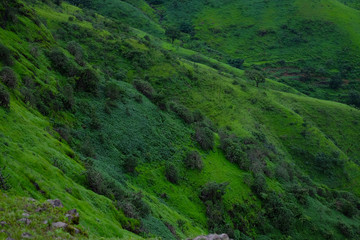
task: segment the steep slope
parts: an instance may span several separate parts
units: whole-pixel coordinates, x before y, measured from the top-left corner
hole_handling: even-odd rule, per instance
[[[359,72],[358,63],[360,54],[359,49],[359,11],[335,0],[329,1],[309,1],[305,0],[273,1],[260,0],[256,1],[239,0],[223,1],[198,1],[148,1],[156,9],[161,12],[164,26],[172,26],[180,32],[177,37],[181,42],[182,46],[198,51],[222,61],[232,63],[238,59],[245,60],[245,67],[255,64],[261,66],[269,75],[278,79],[313,97],[349,103],[348,95],[350,91],[355,89],[359,92]],[[339,84],[335,86],[331,85],[331,79],[341,79]]]
[[[358,139],[360,110],[342,104],[310,98],[283,84],[269,80],[258,88],[243,76],[243,71],[188,50],[180,48],[112,19],[63,3],[59,6],[52,3],[25,1],[2,5],[2,13],[15,9],[14,17],[0,29],[1,53],[12,61],[3,60],[1,66],[10,65],[17,78],[17,84],[12,84],[2,75],[2,92],[10,93],[10,106],[1,106],[1,168],[1,176],[8,175],[6,183],[10,190],[0,184],[2,190],[11,196],[2,205],[16,206],[21,197],[32,197],[42,201],[51,198],[61,198],[66,208],[77,208],[80,213],[80,224],[91,238],[143,238],[183,239],[210,232],[225,232],[235,239],[328,239],[359,238],[359,168],[357,160],[360,156]],[[143,2],[137,1],[136,6],[140,9]]]

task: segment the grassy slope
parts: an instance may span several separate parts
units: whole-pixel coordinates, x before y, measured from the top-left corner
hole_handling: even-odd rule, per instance
[[[132,235],[121,229],[119,221],[122,214],[116,210],[111,201],[86,189],[81,185],[84,181],[84,177],[80,174],[85,170],[78,162],[67,155],[73,155],[73,151],[50,134],[55,134],[51,130],[48,120],[26,109],[24,105],[18,102],[14,98],[9,114],[1,109],[1,140],[3,145],[2,152],[1,163],[7,167],[5,172],[11,176],[10,181],[12,188],[10,193],[19,196],[27,196],[42,200],[60,198],[67,208],[75,208],[80,212],[81,218],[81,224],[91,235],[107,237],[111,236],[136,238],[136,235]],[[67,175],[57,168],[53,166],[55,160],[60,162]],[[32,183],[37,183],[44,194],[41,194]],[[101,228],[99,225],[98,218],[101,223]]]
[[[326,177],[314,172],[310,164],[294,152],[294,146],[314,153],[318,151],[329,153],[333,151],[342,151],[342,158],[356,158],[360,155],[356,139],[360,129],[356,121],[359,117],[359,111],[341,104],[313,99],[296,94],[295,90],[270,81],[264,88],[257,89],[250,83],[241,79],[241,72],[234,71],[235,77],[227,73],[219,73],[213,69],[201,64],[196,64],[179,58],[181,65],[177,68],[165,62],[157,64],[145,73],[153,79],[160,77],[170,78],[174,75],[182,75],[181,69],[193,69],[199,77],[198,82],[192,82],[187,78],[184,82],[180,79],[162,82],[154,82],[156,87],[167,89],[169,97],[182,102],[192,109],[200,109],[220,127],[229,126],[241,137],[251,137],[253,131],[262,131],[271,143],[275,145],[287,161],[293,161],[306,172],[314,176],[314,180],[341,189],[348,189],[359,194],[358,167],[349,161],[347,165],[353,185],[349,185],[340,173],[335,173],[335,180],[329,181]],[[11,183],[15,186],[12,193],[43,199],[49,197],[62,199],[66,207],[78,209],[81,213],[81,224],[94,236],[114,236],[124,234],[125,239],[134,236],[120,229],[117,220],[121,215],[114,208],[110,200],[86,190],[80,185],[84,180],[80,174],[84,169],[77,161],[68,157],[65,152],[72,152],[68,147],[47,133],[48,121],[33,110],[29,110],[13,96],[10,114],[2,110],[2,124],[0,125],[10,149],[4,148],[5,156],[3,161],[9,166],[8,171],[11,176],[18,176],[18,179],[11,179]],[[163,162],[144,163],[138,168],[139,174],[136,178],[127,176],[129,186],[135,189],[144,191],[147,200],[151,206],[156,217],[161,218],[175,226],[179,219],[185,220],[188,229],[183,232],[177,226],[176,228],[181,237],[192,236],[205,232],[206,225],[205,210],[197,196],[199,187],[208,181],[231,182],[224,199],[228,208],[235,202],[242,203],[250,194],[250,188],[243,181],[248,175],[226,160],[220,150],[215,148],[214,152],[202,153],[206,168],[200,173],[183,171],[183,179],[179,186],[169,183],[163,176]],[[144,116],[149,118],[149,124],[156,124],[155,118],[162,114],[146,99],[143,104],[139,106],[132,100],[130,104],[136,114],[131,118],[122,120],[124,107],[120,105],[111,118],[102,115],[102,120],[112,124],[121,116],[123,127],[138,127]],[[38,14],[47,19],[50,28],[58,28],[58,22],[65,21],[77,9],[65,4],[68,12],[58,13],[44,6],[36,8]],[[16,36],[2,30],[2,42],[16,51],[25,54],[29,51],[16,42],[23,41]],[[177,144],[192,148],[189,135],[191,131],[178,120],[166,115],[167,122],[185,131],[185,140],[176,140]],[[116,177],[118,163],[105,155],[100,155],[107,161],[101,166],[105,172]],[[320,205],[326,212],[330,211],[315,200],[308,209],[308,215],[319,221],[322,216],[312,215]],[[29,68],[36,69],[31,62],[22,57],[19,62],[24,66],[15,65],[18,74]],[[66,175],[52,166],[51,161],[54,156],[62,160],[66,169]],[[49,196],[41,196],[27,179],[34,179]],[[271,188],[279,192],[283,191],[281,184],[272,179],[267,179]],[[343,221],[358,222],[346,218],[335,211],[331,211],[330,215]],[[39,76],[46,76],[48,72],[45,65],[36,70]],[[120,83],[129,95],[135,93],[128,84]],[[335,121],[336,127],[326,125],[330,115]],[[300,133],[305,128],[311,133],[305,139]],[[82,27],[91,28],[88,22],[76,22]],[[54,82],[59,74],[51,73],[49,79]],[[169,195],[165,201],[158,196],[165,192]],[[147,49],[142,44],[134,44],[141,50]],[[176,156],[172,161],[177,162],[181,161],[181,156]],[[345,129],[341,132],[337,131],[339,123]],[[232,85],[235,78],[241,85]],[[107,164],[114,164],[110,173]],[[65,192],[65,187],[72,189],[72,193]],[[305,119],[311,126],[303,127]],[[100,218],[102,225],[98,224],[95,218]],[[32,169],[24,168],[30,162]],[[26,150],[22,153],[20,143]],[[43,43],[51,44],[52,39]],[[143,135],[150,137],[152,132]],[[332,230],[326,224],[324,228]],[[313,239],[320,237],[314,234]],[[166,48],[174,48],[168,44]],[[140,132],[135,137],[142,136]],[[109,33],[102,33],[105,37]],[[115,133],[116,137],[122,134]]]

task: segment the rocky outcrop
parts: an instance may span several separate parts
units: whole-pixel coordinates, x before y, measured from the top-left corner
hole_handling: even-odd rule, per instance
[[[64,208],[63,207],[63,206],[62,202],[58,199],[52,200],[53,199],[48,199],[47,202],[49,203],[54,207]]]
[[[219,234],[221,235],[215,234],[212,234],[204,236],[199,236],[191,240],[230,240],[229,236],[226,234]]]

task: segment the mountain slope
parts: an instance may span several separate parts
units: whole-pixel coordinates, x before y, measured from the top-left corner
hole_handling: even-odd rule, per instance
[[[7,21],[0,30],[1,53],[12,61],[2,61],[1,67],[7,75],[1,75],[1,92],[10,95],[10,106],[1,106],[1,166],[0,177],[7,176],[6,185],[1,182],[1,191],[11,196],[3,203],[12,206],[23,197],[32,197],[42,201],[51,198],[60,198],[67,209],[76,208],[80,213],[80,223],[91,239],[108,238],[144,238],[183,239],[211,232],[225,232],[235,239],[328,239],[359,238],[359,168],[357,160],[360,156],[358,139],[360,110],[343,104],[311,98],[284,84],[269,80],[258,88],[243,76],[243,71],[197,53],[163,41],[154,36],[119,22],[122,18],[116,15],[103,16],[88,10],[83,10],[64,2],[59,5],[34,1],[16,1],[2,4],[1,16],[8,16],[3,12],[15,10],[13,21]],[[148,13],[144,15],[156,21],[149,8],[139,1],[133,7]],[[17,79],[17,84],[9,84],[8,71],[13,71]],[[14,215],[11,209],[0,220],[6,222],[5,216]]]

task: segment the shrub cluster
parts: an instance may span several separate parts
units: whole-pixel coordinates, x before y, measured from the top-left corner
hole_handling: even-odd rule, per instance
[[[3,83],[10,88],[15,88],[17,85],[17,79],[16,75],[12,69],[8,67],[4,67],[1,71],[0,73],[0,77]]]
[[[326,173],[331,173],[331,170],[337,167],[341,168],[341,170],[344,166],[344,161],[339,158],[339,154],[338,152],[334,152],[332,155],[328,155],[322,152],[320,152],[315,156],[314,163],[315,167],[319,172]]]
[[[114,181],[109,178],[105,177],[93,167],[91,163],[87,168],[86,175],[89,188],[93,191],[97,193],[105,196],[116,201],[118,207],[121,208],[127,217],[139,219],[146,216],[150,213],[150,209],[143,199],[143,196],[141,192],[135,193],[126,190],[120,185]]]
[[[3,64],[6,65],[10,66],[13,65],[12,53],[11,52],[8,48],[1,44],[0,45],[0,59]]]
[[[110,82],[112,83],[108,83],[105,87],[105,94],[106,98],[111,99],[109,100],[114,101],[120,99],[124,93],[124,92],[116,83]]]
[[[224,183],[208,182],[208,183],[204,185],[201,189],[200,194],[200,198],[203,202],[210,201],[214,203],[215,203],[222,200],[223,195],[226,193],[226,188],[228,185],[228,183]]]
[[[138,164],[138,162],[137,158],[131,155],[132,156],[129,156],[125,157],[123,164],[123,166],[124,170],[128,173],[134,173],[136,168]]]
[[[184,161],[186,168],[191,169],[203,170],[202,169],[204,164],[203,163],[201,155],[196,151],[190,151],[192,152],[188,152],[186,158],[185,157]]]
[[[85,68],[81,73],[80,77],[77,81],[76,83],[76,87],[78,90],[94,94],[96,94],[98,90],[98,86],[100,81],[100,79],[97,73],[91,68]]]
[[[152,100],[156,93],[154,89],[150,83],[146,81],[138,79],[134,80],[133,84],[136,89],[148,98]]]
[[[168,181],[170,181],[172,183],[177,184],[179,180],[179,172],[177,168],[174,164],[170,163],[167,163],[165,167],[165,175]]]
[[[79,75],[79,70],[75,65],[61,50],[57,48],[53,48],[52,50],[47,53],[47,55],[51,62],[53,68],[59,72],[63,75],[69,77],[73,77]]]
[[[10,96],[6,89],[1,85],[0,86],[0,106],[4,107],[5,108],[9,108],[10,104]]]
[[[243,144],[240,139],[234,135],[230,135],[222,134],[220,139],[221,147],[221,148],[224,152],[227,159],[231,162],[237,164],[240,168],[244,170],[248,170],[250,165],[250,163],[245,152],[243,148]]]
[[[75,61],[81,66],[85,66],[84,56],[84,52],[80,44],[75,41],[69,41],[67,45],[67,49],[71,55],[72,54],[75,57]]]
[[[192,123],[194,122],[194,118],[193,114],[189,109],[182,105],[174,102],[173,101],[170,105],[170,109],[174,112],[182,119],[187,123]]]
[[[222,201],[223,195],[225,194],[228,183],[223,183],[209,182],[201,188],[199,198],[205,203],[206,207],[206,212],[208,219],[208,227],[211,231],[216,232],[227,232],[225,221],[225,210],[224,205]]]
[[[205,126],[197,126],[195,129],[195,138],[203,150],[208,151],[213,149],[215,143],[214,140],[214,134],[212,130],[209,127]]]

